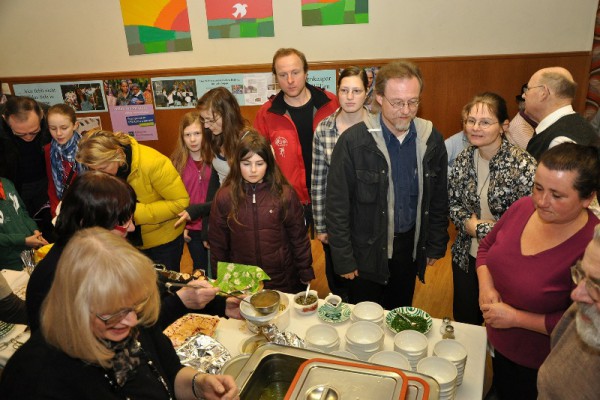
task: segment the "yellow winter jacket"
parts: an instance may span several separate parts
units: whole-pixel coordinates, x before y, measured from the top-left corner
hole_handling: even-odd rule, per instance
[[[153,148],[139,144],[135,139],[131,138],[132,159],[131,164],[131,171],[126,181],[132,186],[137,196],[138,202],[134,216],[135,224],[141,226],[143,245],[140,249],[147,249],[168,243],[183,233],[184,224],[177,228],[172,227],[178,218],[177,214],[184,210],[189,204],[189,196],[179,175],[169,159]]]

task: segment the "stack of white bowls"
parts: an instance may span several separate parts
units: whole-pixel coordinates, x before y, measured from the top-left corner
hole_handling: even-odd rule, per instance
[[[452,339],[443,339],[434,345],[433,351],[433,355],[449,360],[456,366],[458,374],[457,377],[457,386],[462,384],[467,358],[467,349],[459,342]]]
[[[396,334],[394,338],[394,350],[405,356],[408,360],[413,371],[416,370],[418,362],[427,356],[428,350],[428,340],[426,336],[418,331],[410,330],[405,330]]]
[[[432,357],[427,357],[419,361],[417,368],[417,372],[433,377],[438,383],[440,387],[439,400],[450,400],[455,398],[456,390],[457,369],[453,363],[443,358],[434,356]]]
[[[384,345],[384,331],[380,326],[372,322],[364,321],[359,321],[354,323],[347,329],[345,337],[346,341],[346,350],[356,355],[361,361],[366,361],[374,354],[382,350]]]
[[[397,352],[393,351],[381,351],[371,356],[368,361],[372,363],[391,367],[411,371],[411,366],[408,360],[405,356]]]
[[[351,322],[366,321],[375,323],[379,325],[383,325],[384,319],[384,310],[382,306],[374,302],[365,301],[356,304],[352,311],[351,318]]]
[[[305,337],[305,343],[307,348],[312,348],[328,353],[339,349],[340,339],[337,331],[333,326],[322,324],[314,325],[307,329]]]

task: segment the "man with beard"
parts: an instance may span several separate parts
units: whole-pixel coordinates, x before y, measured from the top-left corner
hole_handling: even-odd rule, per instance
[[[594,237],[586,249],[583,259],[570,269],[576,286],[570,295],[574,302],[564,315],[552,333],[551,342],[552,349],[549,355],[539,370],[537,384],[539,399],[566,399],[570,398],[585,399],[597,399],[600,392],[600,381],[597,377],[600,366],[600,224],[595,229]]]
[[[346,130],[338,140],[331,157],[326,198],[326,218],[332,255],[336,273],[349,280],[349,300],[353,303],[367,300],[377,302],[387,309],[411,305],[417,276],[424,282],[425,268],[444,256],[448,239],[447,151],[442,136],[433,126],[432,122],[416,117],[423,85],[421,74],[418,66],[406,61],[396,61],[382,67],[377,75],[373,105],[380,112]]]

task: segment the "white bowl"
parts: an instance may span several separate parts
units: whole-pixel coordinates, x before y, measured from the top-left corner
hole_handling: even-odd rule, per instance
[[[417,356],[423,353],[427,353],[428,344],[428,340],[426,336],[418,331],[412,330],[406,330],[398,333],[394,336],[394,350],[404,354],[412,355]]]
[[[374,354],[370,357],[368,361],[375,364],[383,365],[404,370],[411,370],[411,365],[409,361],[401,354],[397,352],[391,351],[381,351]]]
[[[318,292],[315,290],[309,290],[309,296],[312,295],[317,299],[313,303],[306,305],[297,304],[296,299],[302,297],[303,299],[306,295],[306,291],[300,292],[294,295],[293,302],[293,306],[296,311],[301,315],[310,315],[314,314],[317,310],[318,306]]]
[[[352,314],[353,318],[357,321],[363,321],[378,322],[383,321],[384,315],[384,310],[382,306],[374,302],[365,301],[357,304],[353,307]]]
[[[440,384],[440,391],[450,391],[456,386],[457,370],[453,363],[443,358],[434,356],[430,357],[427,357],[419,361],[417,368],[417,372],[431,376]]]
[[[453,339],[444,339],[437,342],[434,346],[433,351],[433,355],[441,357],[446,359],[456,364],[457,363],[461,364],[466,361],[467,355],[467,351],[465,347],[459,342]]]
[[[339,345],[339,336],[337,331],[333,326],[322,324],[312,326],[307,329],[305,337],[305,342],[308,347],[314,347],[326,351],[331,351],[336,350]]]
[[[380,343],[383,343],[384,336],[384,332],[380,326],[372,322],[364,321],[359,321],[354,323],[347,329],[345,337],[347,342],[352,345],[355,345],[359,347],[369,348]]]
[[[286,330],[290,322],[290,301],[287,295],[279,291],[280,295],[280,303],[279,310],[267,315],[263,315],[254,309],[252,305],[244,301],[240,301],[240,313],[244,319],[246,319],[248,323],[248,329],[254,333],[258,333],[259,331],[258,327],[272,323],[276,325],[280,331]]]

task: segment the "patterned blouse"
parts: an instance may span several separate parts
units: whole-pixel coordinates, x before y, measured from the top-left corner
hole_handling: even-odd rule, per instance
[[[489,178],[488,201],[489,208],[496,222],[514,201],[531,194],[536,168],[536,162],[534,158],[522,149],[510,143],[503,136],[500,149],[489,161]],[[477,190],[477,175],[475,165],[476,161],[474,156],[476,147],[470,145],[459,154],[448,177],[448,185],[450,216],[458,231],[456,239],[452,247],[452,261],[463,271],[468,272],[468,259],[471,242],[471,237],[466,231],[464,223],[474,213],[481,219],[480,200]],[[490,232],[494,223],[482,222],[477,225],[477,237],[480,241]]]

